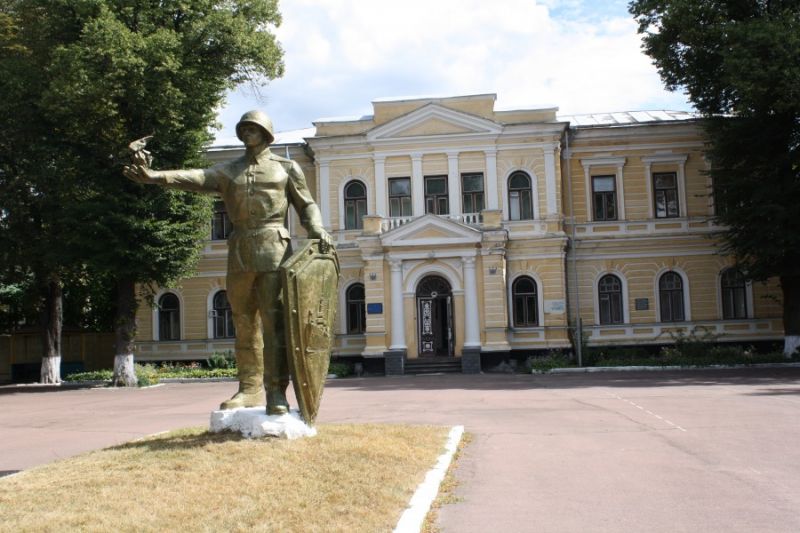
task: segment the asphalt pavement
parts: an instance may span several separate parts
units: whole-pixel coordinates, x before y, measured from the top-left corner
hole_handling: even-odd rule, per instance
[[[353,378],[328,381],[318,422],[393,422],[465,426],[472,439],[455,468],[457,501],[440,509],[438,524],[445,533],[480,532],[642,532],[795,532],[800,529],[800,368],[778,369],[714,370],[548,375],[451,375]],[[0,386],[0,475],[162,431],[207,424],[210,411],[237,389],[234,382],[171,384],[145,389],[79,389],[32,386]]]

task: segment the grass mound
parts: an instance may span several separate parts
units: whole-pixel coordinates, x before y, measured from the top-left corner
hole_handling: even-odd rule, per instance
[[[94,452],[40,467],[0,480],[1,531],[277,531],[288,532],[341,531],[391,531],[416,488],[443,451],[449,428],[394,425],[319,425],[317,437],[292,441],[272,439],[248,440],[232,434],[211,434],[202,429],[182,430]]]

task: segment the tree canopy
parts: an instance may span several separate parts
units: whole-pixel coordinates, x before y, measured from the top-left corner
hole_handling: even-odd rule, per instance
[[[725,229],[722,234],[725,251],[731,254],[751,279],[762,280],[779,276],[783,292],[784,326],[787,337],[800,335],[800,2],[787,0],[634,0],[628,8],[638,23],[645,52],[651,56],[668,90],[685,90],[689,99],[704,116],[716,219]]]
[[[149,149],[155,157],[155,167],[168,168],[203,165],[202,148],[210,139],[216,113],[228,90],[247,79],[260,84],[283,74],[282,51],[272,32],[281,21],[275,0],[7,0],[0,8],[0,72],[0,177],[3,187],[0,199],[0,237],[13,244],[3,262],[13,264],[23,278],[31,272],[43,279],[59,281],[74,271],[113,278],[117,286],[118,351],[130,350],[135,304],[135,283],[167,285],[190,273],[208,229],[210,201],[200,196],[138,185],[123,178],[121,168],[127,161],[126,147],[132,140],[154,134]]]

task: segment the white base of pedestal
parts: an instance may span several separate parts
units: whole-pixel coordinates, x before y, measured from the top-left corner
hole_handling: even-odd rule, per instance
[[[299,438],[316,436],[317,432],[315,428],[307,425],[300,416],[298,411],[294,410],[285,415],[267,415],[264,407],[254,407],[229,410],[222,410],[212,411],[210,418],[210,432],[232,431],[239,432],[246,438],[258,438],[266,436],[272,436],[291,440]]]

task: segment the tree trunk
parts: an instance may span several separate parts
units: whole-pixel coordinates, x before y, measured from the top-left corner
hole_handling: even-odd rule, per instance
[[[63,321],[63,311],[62,288],[60,278],[56,275],[51,275],[43,288],[43,306],[41,316],[43,339],[43,354],[40,377],[40,382],[44,384],[56,384],[61,382],[60,368],[61,364],[61,340]]]
[[[787,358],[792,356],[800,346],[800,276],[781,276],[780,281],[783,297],[783,322],[785,339],[784,350],[784,354]]]
[[[131,279],[122,279],[117,282],[117,307],[115,321],[116,348],[112,386],[137,386],[134,364],[133,345],[136,331],[135,321],[136,305],[135,282]]]

